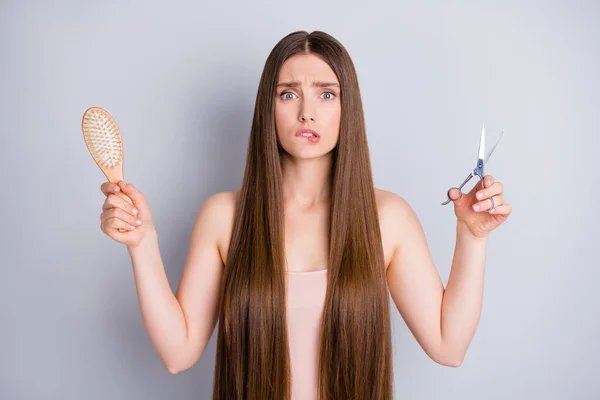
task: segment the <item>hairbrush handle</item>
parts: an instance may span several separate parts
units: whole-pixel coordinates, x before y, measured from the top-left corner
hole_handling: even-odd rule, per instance
[[[134,205],[132,200],[125,194],[120,191],[115,193],[114,194],[120,197],[124,200],[128,202],[129,204],[133,206]]]
[[[126,195],[120,191],[113,194],[121,198],[133,206],[133,201]],[[128,232],[127,230],[119,228],[119,232],[124,233],[124,232]]]

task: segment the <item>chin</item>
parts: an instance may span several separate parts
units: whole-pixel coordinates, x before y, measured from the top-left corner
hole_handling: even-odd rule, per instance
[[[310,146],[303,145],[303,146],[292,145],[291,147],[289,144],[285,145],[282,144],[284,151],[290,156],[296,159],[310,159],[319,158],[325,156],[335,149],[337,143],[331,144],[326,144],[321,142],[316,144],[312,144],[312,142]]]

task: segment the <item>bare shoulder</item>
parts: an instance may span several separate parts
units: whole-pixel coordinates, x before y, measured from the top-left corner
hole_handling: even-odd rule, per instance
[[[199,213],[205,216],[210,229],[216,236],[217,245],[223,263],[225,264],[227,257],[227,253],[232,232],[239,190],[233,191],[225,191],[216,193],[207,198],[201,207]]]
[[[415,224],[416,216],[412,208],[404,198],[397,194],[389,191],[375,188],[375,192],[377,205],[385,259],[386,269],[391,261],[393,255],[396,250],[401,244],[407,224]]]
[[[395,193],[385,190],[376,188],[375,191],[378,210],[381,218],[385,219],[385,217],[402,216],[403,212],[405,217],[410,216],[405,213],[409,214],[413,212],[412,208],[406,199]]]
[[[219,217],[233,216],[237,199],[238,191],[222,191],[214,194],[208,197],[202,205],[201,210]]]

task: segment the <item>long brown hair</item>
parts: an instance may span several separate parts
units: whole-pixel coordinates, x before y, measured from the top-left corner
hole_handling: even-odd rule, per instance
[[[283,151],[277,140],[274,118],[274,99],[279,71],[285,60],[294,54],[309,53],[318,55],[332,68],[340,83],[341,116],[339,142],[332,151],[331,192],[327,289],[323,316],[319,361],[319,395],[321,400],[393,399],[391,332],[388,295],[382,244],[360,92],[355,68],[345,48],[333,37],[323,32],[298,31],[285,36],[274,48],[267,59],[259,84],[247,153],[247,158],[224,275],[221,296],[213,400],[243,400],[290,399],[290,365],[286,321],[286,278],[284,240],[281,155]]]

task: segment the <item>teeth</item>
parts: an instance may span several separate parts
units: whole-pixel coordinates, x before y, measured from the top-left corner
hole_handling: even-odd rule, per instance
[[[301,136],[304,137],[316,137],[316,135],[309,133],[302,133]]]

